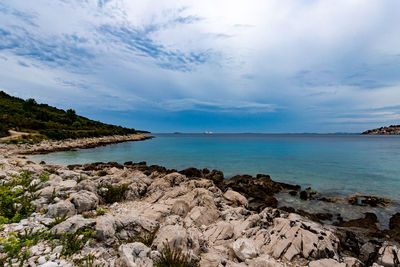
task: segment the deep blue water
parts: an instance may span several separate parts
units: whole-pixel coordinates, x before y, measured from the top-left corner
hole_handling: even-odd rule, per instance
[[[73,164],[100,161],[116,161],[121,163],[131,160],[135,162],[145,161],[149,164],[157,164],[170,168],[183,169],[189,167],[216,169],[222,170],[227,178],[237,174],[252,174],[263,173],[271,175],[274,180],[309,186],[323,193],[338,196],[347,196],[356,192],[366,194],[374,194],[400,200],[400,136],[329,135],[251,134],[155,134],[155,139],[138,142],[130,142],[83,150],[53,153],[45,155],[33,156],[37,160],[44,160],[49,163]]]

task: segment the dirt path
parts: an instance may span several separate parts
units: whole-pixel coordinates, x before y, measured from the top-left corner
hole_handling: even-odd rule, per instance
[[[17,139],[22,136],[29,135],[31,135],[31,133],[22,132],[12,131],[14,130],[9,130],[10,136],[0,138],[0,141],[6,141],[10,140]]]

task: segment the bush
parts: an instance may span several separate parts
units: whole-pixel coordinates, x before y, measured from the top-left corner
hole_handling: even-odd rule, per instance
[[[166,243],[163,244],[164,246],[160,256],[156,259],[153,262],[155,267],[200,267],[200,260],[198,259],[191,259],[188,255],[184,254],[181,250],[177,249],[171,248],[167,241]]]
[[[4,125],[0,123],[0,137],[4,137],[9,136],[9,134],[8,130],[5,125]]]
[[[128,184],[123,184],[119,186],[106,185],[100,188],[100,189],[103,189],[98,191],[100,191],[99,194],[103,199],[105,203],[111,204],[115,202],[119,202],[123,199],[128,187]]]
[[[31,173],[25,171],[16,176],[10,177],[8,181],[2,181],[2,184],[0,186],[0,215],[4,218],[1,220],[6,220],[11,223],[14,222],[18,222],[22,219],[27,218],[30,214],[34,212],[35,208],[31,202],[39,198],[40,194],[36,193],[39,185],[31,182],[35,179]]]

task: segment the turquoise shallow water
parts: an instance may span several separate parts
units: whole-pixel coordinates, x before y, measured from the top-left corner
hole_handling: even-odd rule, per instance
[[[258,173],[270,174],[274,180],[309,186],[324,194],[338,196],[347,196],[356,192],[366,194],[374,194],[400,200],[400,136],[327,135],[292,135],[252,134],[156,134],[154,139],[140,142],[130,142],[83,150],[47,154],[34,156],[34,160],[44,160],[49,163],[73,164],[100,161],[116,161],[121,163],[131,160],[135,162],[145,161],[149,164],[157,164],[170,168],[183,169],[189,167],[216,169],[222,170],[227,178],[236,174],[249,174],[254,175]]]
[[[259,173],[270,174],[273,180],[297,184],[306,187],[310,186],[326,196],[344,197],[357,193],[377,195],[389,198],[393,200],[392,204],[386,208],[374,208],[319,202],[303,201],[285,194],[276,195],[281,206],[290,206],[312,212],[330,212],[334,214],[339,213],[346,220],[362,217],[364,212],[374,212],[378,217],[382,228],[386,228],[391,215],[400,211],[400,136],[325,135],[282,135],[260,134],[156,134],[154,139],[138,142],[130,142],[83,150],[53,153],[45,155],[36,155],[31,158],[36,161],[44,160],[48,163],[67,164],[80,164],[101,161],[105,162],[114,161],[122,163],[129,161],[146,161],[149,165],[156,164],[179,170],[190,167],[216,169],[222,170],[227,178],[237,174],[248,174],[255,175]]]

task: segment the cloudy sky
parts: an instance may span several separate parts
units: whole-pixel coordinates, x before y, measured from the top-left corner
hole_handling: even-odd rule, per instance
[[[30,98],[62,108],[71,108],[90,118],[156,132],[201,132],[207,130],[218,132],[358,132],[372,127],[400,123],[400,0],[304,0],[194,1],[98,0],[14,0],[0,0],[0,90],[24,98]]]

